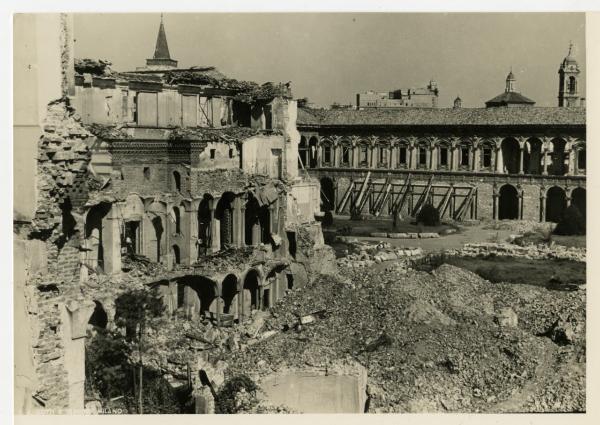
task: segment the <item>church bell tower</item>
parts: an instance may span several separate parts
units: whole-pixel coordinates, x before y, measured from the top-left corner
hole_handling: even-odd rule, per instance
[[[571,43],[569,47],[569,52],[562,62],[559,69],[559,83],[558,106],[561,107],[573,107],[580,106],[580,96],[578,90],[578,77],[580,73],[579,65],[573,56],[573,44]]]

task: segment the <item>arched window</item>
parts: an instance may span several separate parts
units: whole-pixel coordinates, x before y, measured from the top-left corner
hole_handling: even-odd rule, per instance
[[[570,76],[572,77],[569,77],[568,88],[569,93],[572,94],[576,93],[577,89],[576,85],[577,85],[576,79],[574,76]]]
[[[323,147],[323,165],[331,165],[332,161],[332,149],[330,145],[326,143]]]
[[[360,147],[359,161],[360,165],[364,167],[368,166],[368,148],[366,145],[362,144]]]
[[[298,167],[301,169],[303,168],[307,168],[309,166],[308,161],[309,154],[309,150],[306,138],[302,135],[301,137],[298,149],[299,151]]]
[[[577,166],[578,170],[585,170],[586,166],[586,151],[585,149],[581,149],[577,151]]]
[[[408,164],[408,150],[407,146],[403,145],[401,145],[400,147],[399,145],[398,160],[398,167],[406,167]]]
[[[464,144],[460,146],[460,150],[459,165],[464,168],[469,167],[469,152],[470,150],[468,145]]]
[[[182,191],[181,190],[181,176],[179,172],[177,171],[173,171],[173,177],[175,189],[178,192]]]
[[[418,165],[421,167],[426,167],[427,165],[427,148],[424,146],[419,146],[418,151]]]
[[[347,145],[342,145],[341,148],[341,153],[342,151],[341,158],[341,164],[345,166],[351,165],[350,164],[350,147]]]
[[[449,151],[448,147],[445,145],[440,145],[439,150],[439,163],[440,167],[448,167],[449,161],[449,157],[448,153]]]
[[[386,146],[379,146],[378,149],[378,166],[381,167],[387,167],[388,163],[388,147]]]
[[[491,168],[492,166],[492,148],[489,146],[484,146],[482,150],[482,164],[483,168]]]

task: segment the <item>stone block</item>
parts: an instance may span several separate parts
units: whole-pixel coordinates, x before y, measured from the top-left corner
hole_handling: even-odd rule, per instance
[[[388,233],[388,238],[395,239],[404,239],[408,238],[408,234],[406,233]]]

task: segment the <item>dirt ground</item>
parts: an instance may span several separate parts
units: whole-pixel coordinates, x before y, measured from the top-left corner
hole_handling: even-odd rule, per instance
[[[396,232],[438,232],[442,230],[452,228],[458,232],[431,239],[384,239],[394,247],[420,247],[427,252],[439,252],[449,249],[460,249],[465,243],[496,242],[504,242],[512,235],[544,227],[541,223],[517,221],[485,222],[467,224],[454,223],[431,227],[414,225],[407,221],[403,221]],[[349,235],[365,241],[381,241],[382,238],[366,236],[373,232],[392,232],[392,220],[383,218],[360,221],[354,221],[346,216],[335,216],[333,225],[322,228],[325,234],[339,233],[339,229],[351,227]],[[555,243],[568,246],[585,247],[586,243],[585,236],[552,236]]]

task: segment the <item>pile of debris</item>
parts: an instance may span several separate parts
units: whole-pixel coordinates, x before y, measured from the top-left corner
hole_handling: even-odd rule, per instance
[[[545,244],[521,246],[513,244],[485,242],[487,243],[473,243],[465,244],[462,249],[458,250],[452,249],[445,252],[446,255],[455,255],[467,257],[476,257],[493,255],[498,256],[521,257],[529,259],[552,259],[569,260],[581,262],[586,262],[586,248],[568,247],[556,244],[550,245]]]
[[[348,248],[344,252],[345,255],[337,260],[338,265],[343,267],[358,268],[370,267],[374,264],[387,261],[411,258],[411,259],[418,258],[424,255],[422,248],[418,247],[393,247],[387,242],[381,242],[374,243],[366,241],[360,241],[355,238],[346,238],[345,240]]]
[[[369,377],[370,412],[453,411],[459,412],[535,410],[540,399],[523,397],[517,406],[501,406],[521,391],[528,393],[539,383],[546,383],[549,378],[545,368],[569,369],[570,364],[562,364],[560,350],[568,349],[579,362],[585,362],[585,335],[583,327],[574,327],[570,345],[558,345],[556,337],[540,338],[536,332],[541,323],[532,326],[529,320],[543,308],[546,316],[556,318],[561,311],[584,310],[585,298],[575,294],[565,299],[562,294],[536,287],[526,288],[542,300],[531,308],[532,295],[510,285],[491,284],[473,273],[444,264],[432,274],[411,270],[403,275],[392,270],[364,269],[346,269],[343,276],[318,280],[292,292],[274,307],[264,326],[272,331],[271,336],[248,347],[243,353],[233,352],[226,358],[231,370],[244,370],[259,380],[281,369],[291,367],[321,366],[349,356],[367,368]],[[580,411],[585,409],[585,386],[576,372],[561,399],[560,410]],[[570,335],[564,323],[553,327],[567,330],[553,332],[552,335]]]

